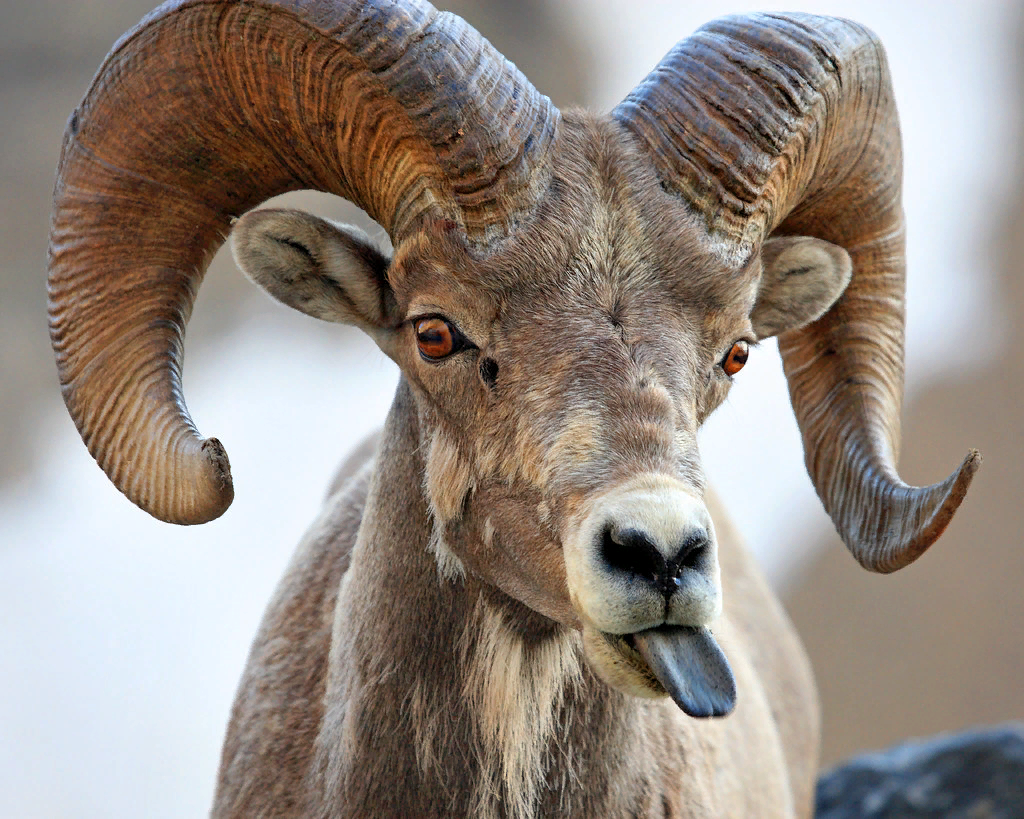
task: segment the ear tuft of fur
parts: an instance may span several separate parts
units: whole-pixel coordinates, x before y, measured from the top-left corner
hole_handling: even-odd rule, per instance
[[[825,241],[809,237],[776,237],[766,241],[762,249],[763,273],[751,319],[755,334],[761,339],[804,326],[821,317],[840,297],[849,283],[853,271],[850,256],[843,248]]]
[[[272,297],[286,305],[318,319],[356,325],[370,331],[389,327],[393,322],[389,307],[392,302],[386,276],[390,259],[357,227],[337,224],[298,210],[264,209],[249,212],[236,221],[232,229],[231,246],[236,263],[246,276]]]

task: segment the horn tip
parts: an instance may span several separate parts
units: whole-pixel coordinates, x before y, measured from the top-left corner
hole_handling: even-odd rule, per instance
[[[983,457],[978,449],[972,448],[968,453],[963,462],[959,471],[962,476],[966,476],[965,481],[964,489],[966,489],[974,475],[983,463]]]
[[[871,571],[888,574],[903,568],[916,560],[942,535],[965,498],[969,487],[983,460],[980,450],[971,449],[959,467],[946,481],[923,489],[909,488],[914,495],[919,493],[919,502],[924,509],[931,507],[931,513],[925,513],[923,522],[901,548],[889,553],[886,559],[866,560],[858,554],[858,560]]]
[[[935,531],[934,540],[940,535],[966,496],[967,491],[983,461],[980,451],[972,448],[965,457],[961,465],[950,477],[945,483],[949,487],[944,500],[937,510],[933,518],[933,524],[941,522],[941,527]]]
[[[961,465],[942,486],[948,488],[944,501],[936,511],[932,521],[932,526],[941,523],[941,527],[936,530],[933,539],[937,539],[948,524],[966,496],[967,491],[983,461],[980,451],[972,448],[965,457]]]
[[[226,450],[217,438],[209,438],[201,441],[199,449],[201,466],[198,475],[192,471],[191,491],[188,495],[180,496],[170,507],[155,505],[139,499],[134,501],[151,515],[166,522],[181,525],[196,525],[209,522],[221,516],[233,502],[234,492],[228,456]]]
[[[204,523],[220,517],[232,503],[234,496],[234,491],[229,459],[226,450],[217,438],[208,438],[202,441],[200,449],[209,467],[209,490],[202,508],[196,510],[195,519],[186,522],[190,523]]]

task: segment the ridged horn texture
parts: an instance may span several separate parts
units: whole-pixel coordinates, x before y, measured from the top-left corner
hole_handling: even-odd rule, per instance
[[[468,24],[421,1],[188,0],[163,4],[116,44],[68,124],[56,181],[49,247],[49,324],[66,404],[94,458],[123,493],[155,517],[175,523],[201,523],[221,515],[234,497],[227,457],[218,441],[201,439],[187,412],[180,387],[183,332],[209,259],[222,242],[232,218],[276,194],[299,189],[325,190],[352,200],[385,228],[397,244],[427,218],[456,222],[481,252],[512,230],[548,182],[547,159],[559,120],[558,110]]]
[[[880,43],[870,31],[849,21],[799,14],[729,17],[711,23],[675,47],[613,113],[647,148],[664,186],[687,201],[706,226],[711,243],[731,266],[745,262],[771,233],[815,236],[846,248],[853,260],[853,278],[844,296],[825,316],[810,326],[783,335],[779,342],[793,406],[802,434],[806,464],[818,494],[848,548],[865,568],[888,573],[911,563],[940,535],[962,500],[981,459],[974,450],[947,481],[920,489],[903,483],[895,470],[903,385],[905,256],[901,199],[902,156],[898,121],[886,59]]]

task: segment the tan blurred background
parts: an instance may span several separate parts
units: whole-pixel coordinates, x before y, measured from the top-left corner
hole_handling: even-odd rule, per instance
[[[230,698],[261,608],[346,441],[382,420],[392,373],[360,336],[280,312],[245,282],[222,251],[206,279],[189,332],[186,389],[200,424],[227,440],[240,495],[222,523],[191,530],[155,524],[118,497],[81,447],[61,405],[45,327],[45,242],[53,174],[65,122],[112,42],[154,6],[146,0],[6,0],[0,38],[0,658],[0,816],[188,816],[205,811]],[[735,504],[738,521],[783,594],[813,658],[823,699],[825,761],[916,735],[1024,716],[1024,551],[1021,547],[1024,365],[1016,356],[1024,298],[1020,269],[1024,255],[1024,161],[1018,139],[1024,102],[1021,17],[1013,0],[965,4],[829,1],[776,4],[602,0],[466,0],[438,4],[464,15],[558,104],[612,105],[678,40],[706,19],[731,11],[788,7],[861,19],[880,32],[889,49],[907,138],[908,220],[912,242],[909,384],[901,469],[909,482],[940,481],[972,445],[982,449],[986,460],[963,510],[935,549],[909,570],[887,578],[864,574],[839,545],[803,476],[777,361],[766,348],[702,442],[714,482]],[[337,219],[363,219],[353,208],[328,196],[301,194],[287,199]],[[332,419],[339,443],[302,437],[303,414]],[[291,380],[273,382],[277,404],[258,389],[275,367]],[[291,436],[293,449],[266,463],[249,451],[273,451]],[[285,467],[317,449],[327,450],[315,466]],[[221,409],[204,396],[223,393],[230,402]],[[365,386],[342,365],[373,376]],[[228,528],[248,515],[249,529]]]

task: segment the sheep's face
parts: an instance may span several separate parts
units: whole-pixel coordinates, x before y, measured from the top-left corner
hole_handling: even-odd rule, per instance
[[[246,273],[280,299],[318,317],[355,323],[365,328],[402,369],[416,403],[424,464],[424,488],[432,516],[432,548],[447,581],[469,572],[566,627],[582,628],[587,657],[601,676],[620,689],[649,696],[665,692],[632,635],[672,626],[707,627],[722,610],[715,532],[703,500],[705,483],[696,442],[697,428],[726,395],[750,345],[762,336],[815,319],[839,296],[850,274],[842,252],[805,239],[774,248],[771,258],[797,257],[762,277],[761,255],[728,268],[695,238],[701,234],[684,205],[661,189],[651,169],[610,123],[563,121],[553,179],[532,220],[489,255],[473,253],[455,224],[430,223],[387,260],[353,231],[295,212],[254,211],[236,227],[235,253]]]

